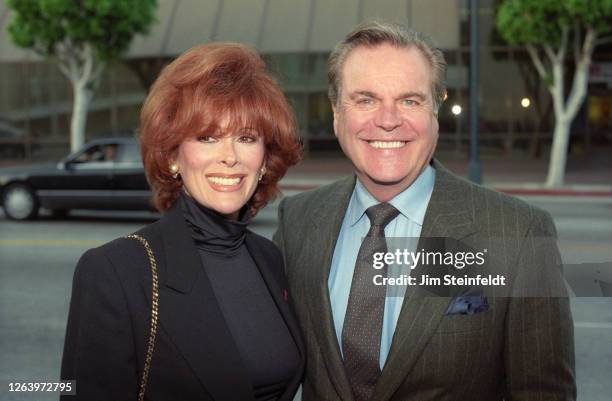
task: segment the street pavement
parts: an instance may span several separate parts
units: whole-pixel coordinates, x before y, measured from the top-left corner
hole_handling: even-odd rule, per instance
[[[158,216],[150,213],[95,212],[80,211],[72,213],[65,221],[43,216],[40,220],[25,222],[10,222],[0,215],[0,356],[0,400],[45,400],[58,399],[54,394],[33,394],[8,392],[8,381],[53,381],[58,379],[61,354],[73,272],[79,256],[88,248],[100,245],[116,237],[125,235],[154,220]],[[612,198],[604,196],[537,196],[524,199],[550,212],[553,216],[559,232],[559,244],[564,260],[568,263],[600,263],[612,261]],[[612,388],[608,373],[612,371],[612,298],[579,298],[571,299],[574,318],[577,377],[580,401],[609,401]],[[276,202],[261,211],[250,227],[270,239],[276,227]],[[298,190],[288,190],[289,195]]]
[[[564,185],[559,188],[544,188],[548,166],[548,159],[534,159],[519,153],[503,156],[496,154],[486,153],[481,156],[482,181],[484,185],[515,195],[523,195],[612,196],[612,147],[592,150],[589,154],[573,154],[568,156]],[[322,156],[307,158],[297,165],[291,168],[282,183],[286,189],[302,190],[329,183],[352,173],[353,167],[348,158],[334,154],[327,157]],[[465,155],[446,151],[436,152],[436,158],[448,169],[461,176],[467,176],[468,161]]]

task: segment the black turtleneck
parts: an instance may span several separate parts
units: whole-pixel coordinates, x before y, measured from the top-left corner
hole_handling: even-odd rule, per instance
[[[230,220],[215,212],[199,204],[188,195],[182,193],[181,198],[184,216],[191,229],[193,238],[205,270],[230,331],[252,381],[256,401],[277,400],[285,389],[289,381],[295,374],[299,366],[299,353],[290,333],[268,290],[264,281],[244,242],[247,226],[250,220],[250,215],[246,207],[242,210],[238,221]]]

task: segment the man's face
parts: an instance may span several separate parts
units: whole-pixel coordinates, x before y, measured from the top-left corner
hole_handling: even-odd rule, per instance
[[[438,139],[438,122],[433,110],[433,102],[431,90],[431,67],[418,48],[397,48],[387,44],[374,47],[358,47],[351,52],[342,66],[338,103],[333,106],[335,133],[344,152],[354,164],[357,176],[369,192],[381,202],[387,201],[411,185],[431,159]]]

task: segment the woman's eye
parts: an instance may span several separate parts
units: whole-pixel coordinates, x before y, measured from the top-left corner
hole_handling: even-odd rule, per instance
[[[257,141],[257,137],[256,137],[252,135],[242,135],[238,137],[239,142],[248,143],[253,143]]]
[[[210,143],[215,142],[216,140],[214,137],[210,136],[198,136],[197,139],[199,142]]]

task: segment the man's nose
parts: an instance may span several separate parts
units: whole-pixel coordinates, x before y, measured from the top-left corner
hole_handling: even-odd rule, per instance
[[[398,127],[402,124],[402,120],[400,115],[397,109],[397,106],[393,104],[394,105],[383,105],[380,109],[377,114],[375,124],[386,131],[392,131]]]
[[[234,146],[234,138],[232,137],[222,138],[221,143],[222,141],[220,152],[221,150],[220,158],[220,162],[228,167],[234,167],[238,162],[237,155]]]

